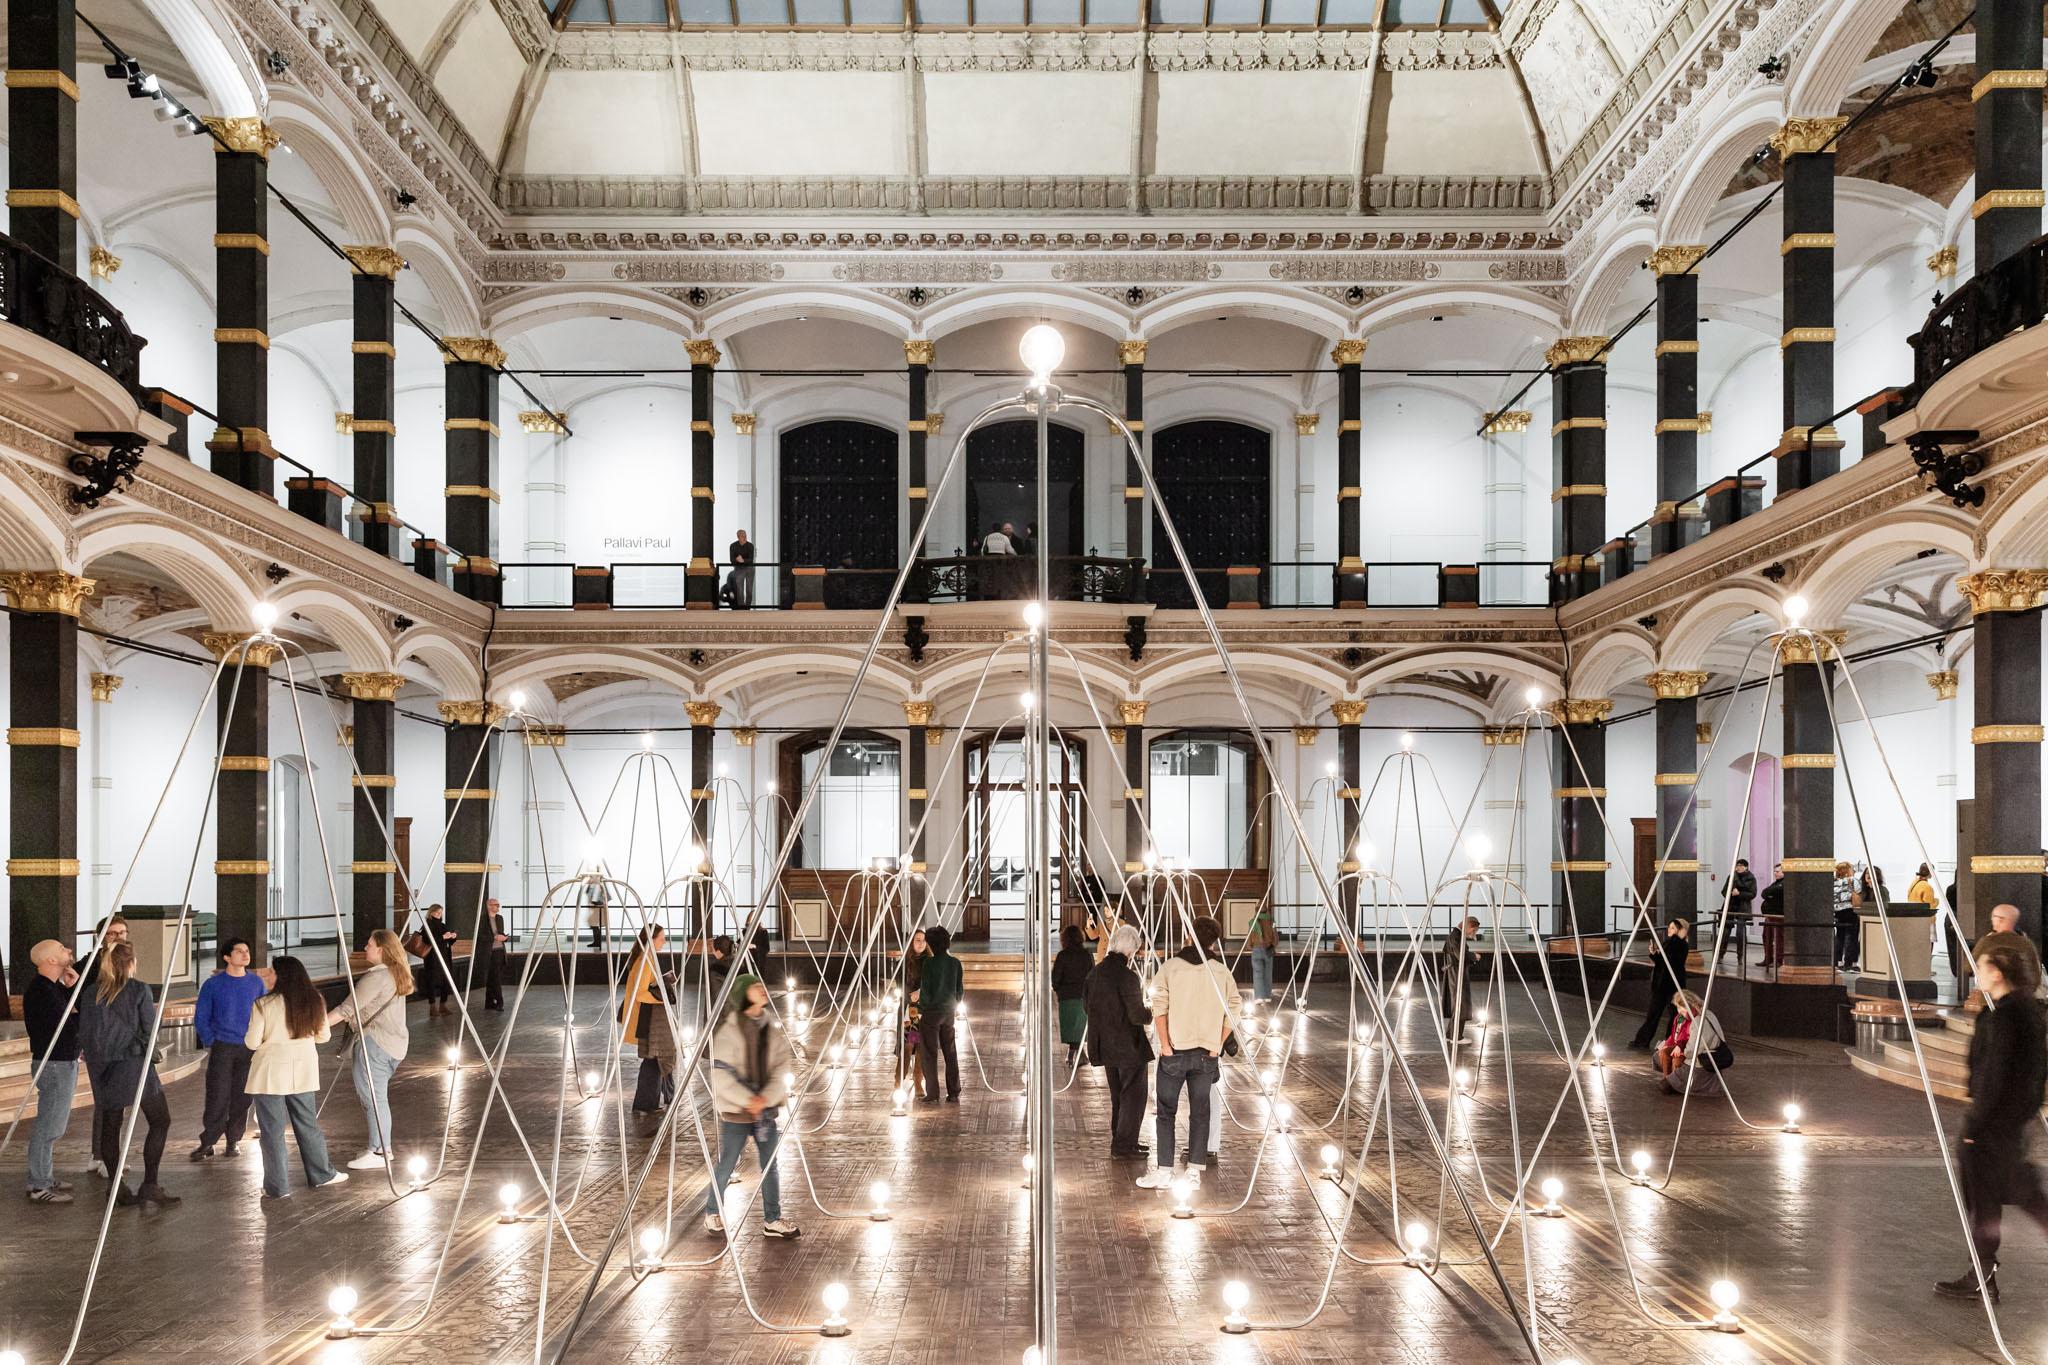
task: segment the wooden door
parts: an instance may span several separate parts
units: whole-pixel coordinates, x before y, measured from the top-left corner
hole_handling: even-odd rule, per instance
[[[413,817],[393,817],[392,822],[393,855],[397,873],[392,882],[393,898],[391,921],[395,931],[403,937],[406,928],[405,921],[409,909],[408,890],[410,883],[410,831]]]
[[[1632,861],[1635,892],[1639,898],[1651,896],[1658,854],[1657,821],[1655,817],[1634,817],[1632,821]],[[1656,904],[1654,897],[1649,901],[1654,921]]]

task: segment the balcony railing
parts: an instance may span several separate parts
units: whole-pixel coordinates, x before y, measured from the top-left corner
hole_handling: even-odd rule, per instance
[[[139,356],[147,342],[131,332],[122,315],[81,279],[11,237],[0,235],[0,313],[9,323],[47,339],[96,366],[139,398]]]
[[[2036,325],[2048,316],[2048,268],[2044,268],[2044,257],[2048,257],[2048,235],[2026,245],[2005,260],[1962,283],[1930,313],[1921,330],[1910,339],[1915,359],[1915,384],[1921,393],[1949,370],[2016,331]]]

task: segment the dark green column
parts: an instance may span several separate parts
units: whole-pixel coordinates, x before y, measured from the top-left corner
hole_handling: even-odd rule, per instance
[[[448,727],[444,733],[444,767],[447,820],[444,890],[447,919],[462,938],[487,946],[491,938],[483,923],[486,901],[491,895],[491,878],[501,865],[490,860],[498,734],[505,712],[499,704],[480,701],[442,701],[437,708]]]
[[[915,538],[928,506],[928,443],[931,432],[928,389],[929,370],[935,359],[935,343],[927,339],[909,339],[903,343],[906,360],[907,428],[905,535]],[[922,601],[928,600],[928,582],[921,574],[913,573],[905,586],[905,600]],[[911,539],[906,550],[913,563],[927,554],[922,539]]]
[[[1341,699],[1332,703],[1333,714],[1339,725],[1339,785],[1336,794],[1340,820],[1340,869],[1356,870],[1355,855],[1361,816],[1362,744],[1361,724],[1369,703],[1362,699]],[[1358,887],[1355,881],[1345,883],[1340,899],[1344,923],[1352,934],[1358,931]]]
[[[77,252],[78,220],[76,160],[78,87],[76,81],[76,17],[74,0],[14,0],[8,13],[7,85],[9,180],[9,234],[74,275],[78,273]]]
[[[686,572],[685,604],[689,609],[710,610],[717,608],[716,548],[714,534],[714,409],[713,376],[721,355],[714,342],[707,337],[685,343],[691,366],[691,516],[690,559]],[[782,546],[782,558],[788,561],[789,547]]]
[[[36,942],[49,938],[77,947],[78,671],[78,616],[83,600],[94,592],[94,581],[59,571],[0,572],[11,616],[9,652],[10,691],[8,740],[10,795],[8,860],[10,933],[6,960],[14,992],[24,991],[34,973],[28,952]]]
[[[1335,588],[1335,605],[1340,608],[1365,608],[1368,595],[1368,576],[1362,557],[1361,504],[1362,500],[1362,362],[1367,345],[1364,339],[1344,339],[1331,352],[1338,373],[1339,421],[1337,481],[1338,515],[1338,565]]]
[[[1142,874],[1148,846],[1142,805],[1146,778],[1146,748],[1144,728],[1149,702],[1137,699],[1124,699],[1118,703],[1118,718],[1121,724],[1123,749],[1123,770],[1125,777],[1125,873]]]
[[[345,248],[353,267],[353,337],[351,345],[353,376],[351,427],[353,444],[354,538],[376,554],[402,560],[408,551],[395,507],[395,279],[405,263],[398,253],[386,246],[366,245]]]
[[[1975,270],[1980,276],[2041,235],[2043,90],[2048,86],[2048,74],[2042,70],[2043,14],[2041,6],[2025,0],[1980,0],[1976,7],[1975,42],[1977,79],[1971,93],[1975,108],[1975,181],[1978,197],[1973,205]]]
[[[1118,354],[1124,377],[1124,418],[1143,451],[1149,454],[1143,411],[1144,366],[1149,345],[1144,339],[1127,339],[1119,343]],[[1143,486],[1143,473],[1138,459],[1126,447],[1124,455],[1125,556],[1135,560],[1145,560],[1145,532],[1148,517]]]
[[[270,782],[268,671],[279,655],[277,645],[251,641],[242,633],[209,632],[201,640],[216,659],[225,660],[216,699],[220,753],[216,795],[216,936],[247,938],[256,965],[267,962],[268,891],[271,874],[268,801]]]
[[[1661,246],[1649,259],[1656,276],[1656,481],[1658,502],[1652,517],[1651,556],[1671,553],[1697,539],[1703,509],[1690,499],[1698,489],[1697,447],[1700,424],[1698,405],[1698,277],[1694,269],[1706,250],[1702,245]]]
[[[1649,674],[1646,680],[1656,696],[1655,715],[1657,852],[1660,876],[1657,906],[1660,923],[1682,918],[1692,925],[1698,922],[1698,855],[1694,793],[1697,782],[1697,699],[1708,678],[1707,672],[1696,670],[1662,670]],[[1703,946],[1706,941],[1695,932],[1694,943]]]
[[[1828,700],[1843,633],[1835,630],[1785,635],[1779,651],[1783,669],[1782,807],[1784,881],[1784,953],[1778,978],[1789,981],[1828,981],[1833,975],[1836,747]]]
[[[2048,595],[2048,570],[1993,568],[1968,575],[1957,582],[1973,613],[1973,724],[1975,845],[1970,852],[1978,923],[1988,925],[1989,908],[2007,902],[2020,910],[2019,928],[2038,943],[2043,939],[2042,772],[2042,623],[2044,595]]]
[[[914,874],[908,882],[912,914],[921,915],[928,900],[929,890],[925,875],[928,871],[926,835],[922,827],[929,805],[927,752],[930,741],[938,735],[930,727],[935,711],[934,702],[913,699],[902,702],[907,727],[905,759],[906,811],[908,822],[905,833],[913,837],[909,848],[911,864],[907,871]]]
[[[497,485],[499,429],[496,424],[499,374],[506,358],[504,350],[486,337],[452,337],[444,339],[446,510],[445,541],[459,557],[451,582],[457,592],[476,601],[494,603],[501,601],[501,574],[496,560],[500,495]]]
[[[351,864],[354,947],[360,948],[374,929],[392,929],[393,881],[398,870],[387,838],[395,778],[395,696],[406,680],[393,672],[344,673],[339,681],[352,702],[353,756],[357,772],[353,774],[353,856]]]
[[[271,248],[267,236],[268,156],[278,143],[278,135],[257,117],[207,118],[215,138],[216,200],[215,206],[217,411],[221,422],[208,444],[213,472],[251,490],[273,497],[275,452],[268,433],[268,261]]]
[[[1781,337],[1783,432],[1777,451],[1779,494],[1807,487],[1839,471],[1841,438],[1827,420],[1835,408],[1833,363],[1834,329],[1834,139],[1847,121],[1841,118],[1791,119],[1771,140],[1782,158],[1784,179],[1781,199],[1783,234],[1781,243],[1783,330]]]
[[[1559,784],[1552,792],[1558,804],[1558,858],[1552,861],[1554,933],[1600,936],[1606,931],[1606,878],[1610,866],[1599,806],[1606,801],[1604,724],[1614,704],[1607,698],[1565,698],[1553,703],[1553,773]]]
[[[1547,350],[1546,360],[1552,370],[1554,487],[1552,492],[1554,593],[1565,601],[1595,590],[1601,583],[1600,547],[1606,539],[1605,510],[1606,427],[1605,364],[1609,339],[1603,336],[1564,337]]]
[[[713,748],[721,707],[716,701],[686,701],[685,706],[691,725],[690,767],[692,839],[705,853],[707,866],[710,861],[713,810],[715,798]],[[710,881],[692,882],[693,936],[709,936],[712,931],[712,902]]]

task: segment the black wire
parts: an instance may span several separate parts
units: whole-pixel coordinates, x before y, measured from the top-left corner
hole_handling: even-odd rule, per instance
[[[1840,656],[1841,664],[1861,663],[1943,642],[1955,635],[1973,629],[1970,624],[1962,624],[1916,637],[1896,641]],[[1745,682],[1702,691],[1699,695],[1700,700],[1720,699],[1767,685],[1771,676],[1767,673],[1763,676]],[[1655,714],[1653,705],[1623,715],[1611,717],[1604,723],[1609,726]]]

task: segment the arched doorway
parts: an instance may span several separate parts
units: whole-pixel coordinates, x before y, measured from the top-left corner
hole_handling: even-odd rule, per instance
[[[1037,451],[1036,424],[1028,419],[995,423],[970,435],[967,450],[967,554],[977,553],[980,542],[994,524],[1009,522],[1022,534],[1037,521]],[[1082,554],[1085,548],[1084,441],[1081,430],[1053,422],[1048,431],[1048,525],[1043,532],[1049,553],[1056,557]]]
[[[1173,521],[1206,603],[1220,609],[1230,598],[1226,571],[1233,566],[1270,566],[1270,434],[1258,428],[1223,420],[1198,420],[1163,428],[1153,435],[1152,466],[1160,495]],[[1193,607],[1194,592],[1174,555],[1155,506],[1150,579],[1153,602],[1164,607]],[[1260,573],[1260,602],[1269,601],[1270,573]]]
[[[877,605],[886,598],[892,572],[898,565],[898,436],[892,429],[865,422],[839,419],[807,423],[783,432],[780,439],[779,593],[783,604],[794,600],[790,569],[798,566],[827,568],[826,602],[834,606]]]

